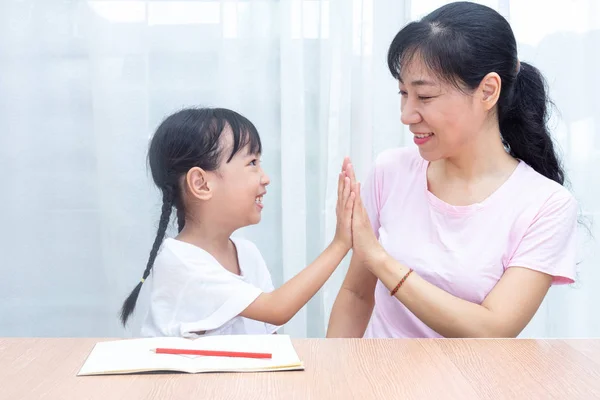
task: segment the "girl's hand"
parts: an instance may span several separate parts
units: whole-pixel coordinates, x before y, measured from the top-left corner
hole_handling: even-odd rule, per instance
[[[351,190],[352,188],[351,179],[344,173],[344,169],[349,164],[349,160],[346,156],[342,167],[342,171],[339,175],[338,180],[338,196],[336,208],[336,216],[337,218],[336,231],[333,242],[338,243],[347,251],[352,247],[352,213],[357,195]]]

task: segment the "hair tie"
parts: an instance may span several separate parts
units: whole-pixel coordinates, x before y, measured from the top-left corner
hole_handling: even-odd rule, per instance
[[[145,282],[145,278],[141,278],[140,282],[143,283]]]

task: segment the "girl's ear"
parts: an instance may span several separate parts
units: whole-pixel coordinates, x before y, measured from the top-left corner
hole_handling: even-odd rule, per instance
[[[188,171],[185,177],[185,184],[187,189],[191,195],[200,200],[208,200],[212,198],[213,192],[211,189],[211,183],[208,174],[202,169],[198,167],[194,167]]]

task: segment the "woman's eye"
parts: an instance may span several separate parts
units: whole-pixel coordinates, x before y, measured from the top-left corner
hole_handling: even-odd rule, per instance
[[[418,99],[422,101],[429,100],[434,98],[437,96],[423,96],[417,95]],[[402,90],[400,90],[399,93],[402,97],[407,97],[408,95],[408,93],[406,91]]]

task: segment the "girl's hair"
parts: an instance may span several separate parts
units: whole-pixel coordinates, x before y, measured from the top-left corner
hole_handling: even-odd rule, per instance
[[[492,8],[469,2],[455,2],[439,8],[417,22],[408,23],[394,38],[388,52],[388,66],[393,76],[400,80],[403,67],[415,57],[420,57],[428,68],[440,78],[463,90],[474,91],[488,73],[495,72],[500,76],[502,84],[497,110],[500,130],[505,145],[513,157],[521,159],[541,174],[563,185],[564,181],[564,171],[555,152],[554,145],[547,126],[549,101],[545,82],[539,70],[527,63],[519,62],[515,37],[507,20]]]
[[[176,209],[179,233],[183,229],[185,222],[185,210],[182,198],[181,177],[186,175],[191,168],[198,167],[206,171],[216,171],[223,160],[223,151],[220,139],[227,127],[231,130],[233,137],[233,148],[224,161],[228,163],[238,151],[248,146],[251,153],[258,154],[263,151],[259,135],[255,127],[248,119],[231,110],[219,108],[187,108],[167,117],[158,127],[150,143],[148,154],[148,161],[154,182],[162,193],[162,209],[156,237],[153,245],[141,280],[124,302],[121,311],[121,320],[124,326],[135,307],[143,282],[149,275],[165,235],[171,217],[172,209]]]

